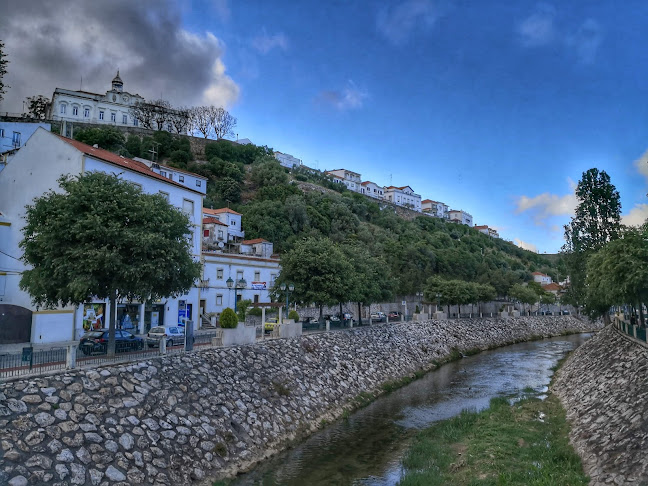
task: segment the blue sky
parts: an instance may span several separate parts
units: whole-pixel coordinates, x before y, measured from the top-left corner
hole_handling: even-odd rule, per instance
[[[647,2],[575,1],[570,2],[413,0],[376,2],[205,1],[189,3],[143,3],[131,16],[142,20],[133,29],[164,27],[173,41],[144,38],[131,51],[94,49],[87,61],[65,71],[39,63],[40,70],[52,69],[48,85],[66,87],[85,71],[84,82],[104,90],[114,68],[119,67],[126,86],[146,97],[168,96],[174,103],[187,105],[207,101],[225,104],[238,119],[237,134],[302,159],[306,165],[322,169],[348,168],[379,184],[410,185],[423,196],[472,213],[475,223],[497,227],[503,237],[540,252],[556,252],[562,244],[562,225],[568,221],[575,205],[573,189],[582,172],[594,166],[607,171],[622,195],[623,212],[633,224],[648,217],[648,163],[636,163],[648,147],[648,109],[646,102],[648,63]],[[101,10],[79,5],[84,11],[84,22],[108,31],[120,21]],[[8,30],[7,51],[12,54],[11,35],[26,18],[17,15],[2,26]],[[9,94],[7,104],[19,98]]]

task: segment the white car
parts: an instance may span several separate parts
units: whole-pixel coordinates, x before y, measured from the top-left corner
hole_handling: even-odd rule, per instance
[[[184,327],[176,326],[159,326],[151,328],[147,335],[147,343],[149,347],[157,347],[162,338],[166,339],[166,346],[170,347],[184,344],[185,340],[185,332]]]

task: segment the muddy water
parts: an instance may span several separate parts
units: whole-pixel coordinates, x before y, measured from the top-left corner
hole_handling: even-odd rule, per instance
[[[302,444],[261,464],[252,471],[236,479],[232,485],[289,485],[293,486],[316,485],[363,485],[380,486],[397,484],[402,474],[401,458],[410,438],[416,431],[437,421],[453,417],[465,409],[485,409],[493,397],[520,394],[523,389],[531,388],[538,394],[545,392],[552,376],[552,369],[560,359],[591,336],[582,334],[513,345],[486,352],[448,364],[403,388],[380,398],[367,407],[313,435]]]

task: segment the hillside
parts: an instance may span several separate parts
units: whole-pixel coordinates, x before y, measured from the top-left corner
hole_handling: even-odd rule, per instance
[[[340,245],[360,245],[385,266],[380,273],[389,281],[394,281],[396,294],[410,295],[422,290],[427,279],[433,275],[491,284],[499,295],[505,295],[512,285],[530,280],[532,271],[540,271],[557,278],[559,262],[525,250],[503,240],[491,238],[471,228],[403,210],[349,191],[342,185],[334,183],[321,172],[304,168],[289,171],[278,164],[269,148],[238,144],[225,140],[208,142],[201,157],[208,160],[195,162],[188,137],[174,136],[165,132],[156,132],[149,138],[131,134],[127,140],[113,132],[110,138],[105,136],[107,129],[93,130],[76,136],[87,143],[96,143],[100,132],[104,134],[98,144],[128,156],[143,156],[155,142],[161,162],[209,177],[205,207],[222,207],[226,205],[243,214],[243,224],[247,238],[264,238],[274,243],[277,252],[290,251],[295,242],[307,237],[325,237]]]

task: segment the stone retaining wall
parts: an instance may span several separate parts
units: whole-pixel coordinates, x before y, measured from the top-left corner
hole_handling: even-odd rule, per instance
[[[591,477],[591,485],[616,484],[648,485],[648,349],[624,336],[609,326],[577,349],[562,366],[552,387],[554,392],[561,400],[567,412],[567,417],[572,427],[570,435],[574,447],[583,460],[586,473]]]
[[[109,485],[210,483],[211,479],[237,473],[318,429],[323,422],[338,419],[346,409],[353,409],[353,399],[363,392],[378,392],[381,384],[406,377],[418,370],[432,368],[449,356],[453,348],[463,351],[490,348],[538,337],[585,330],[591,326],[569,316],[424,322],[392,324],[278,340],[253,345],[211,349],[193,353],[156,358],[141,363],[70,372],[0,385],[0,484]]]

